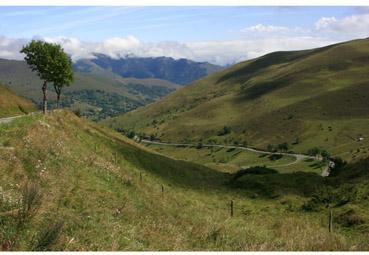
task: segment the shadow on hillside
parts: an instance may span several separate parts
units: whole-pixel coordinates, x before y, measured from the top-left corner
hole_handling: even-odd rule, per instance
[[[125,142],[117,138],[113,138],[115,142],[111,144],[124,158],[143,171],[148,171],[160,178],[169,185],[175,185],[190,189],[199,190],[207,190],[212,191],[217,190],[233,192],[239,193],[240,190],[250,194],[256,194],[261,197],[266,198],[274,198],[282,194],[289,193],[305,196],[311,195],[317,186],[322,185],[323,181],[322,177],[314,173],[305,173],[301,172],[286,174],[279,174],[276,170],[263,167],[254,167],[231,174],[222,172],[194,163],[186,161],[172,159],[162,155],[146,151]]]
[[[120,149],[123,155],[131,162],[143,170],[148,171],[163,179],[165,182],[191,189],[200,190],[219,190],[239,193],[240,189],[241,190],[251,195],[256,194],[263,198],[274,198],[287,193],[303,196],[308,196],[314,193],[315,189],[319,186],[323,185],[323,179],[319,174],[301,172],[286,174],[280,174],[275,170],[262,167],[256,167],[245,170],[241,170],[234,174],[220,172],[201,165],[185,161],[171,159],[161,155],[142,151],[132,146]]]
[[[150,172],[163,180],[163,184],[181,186],[188,189],[209,191],[232,192],[246,196],[264,199],[273,199],[282,195],[289,194],[306,197],[310,197],[315,204],[324,204],[328,201],[330,203],[343,204],[342,200],[346,201],[348,189],[351,197],[356,197],[356,183],[363,183],[369,180],[369,159],[363,160],[353,164],[346,164],[341,162],[335,170],[331,172],[331,176],[327,177],[322,177],[315,173],[298,172],[282,174],[273,169],[262,167],[255,167],[245,170],[241,170],[234,174],[220,172],[201,165],[185,161],[175,160],[162,155],[146,151],[133,145],[127,143],[119,138],[110,136],[112,141],[110,145],[126,159],[144,172]]]
[[[252,167],[254,168],[244,169],[239,171],[233,175],[231,180],[227,185],[232,188],[249,192],[254,196],[257,196],[263,198],[275,198],[285,194],[292,194],[302,196],[310,196],[315,193],[316,190],[321,187],[324,183],[323,177],[315,173],[298,172],[292,173],[284,173],[286,174],[278,173],[276,170],[264,167]]]

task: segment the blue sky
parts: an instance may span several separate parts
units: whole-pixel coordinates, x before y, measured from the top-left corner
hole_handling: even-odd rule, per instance
[[[257,24],[271,24],[275,26],[290,26],[311,27],[320,18],[324,16],[340,18],[346,16],[353,15],[359,11],[354,7],[0,7],[0,34],[11,37],[21,37],[30,38],[37,36],[55,37],[56,36],[77,37],[82,40],[93,41],[99,41],[111,37],[133,35],[141,40],[153,42],[164,41],[223,40],[234,39],[239,36],[238,31],[245,27]]]
[[[207,61],[219,64],[228,64],[259,56],[266,53],[277,50],[294,50],[317,47],[337,42],[369,36],[369,7],[350,7],[346,6],[336,7],[230,7],[90,7],[8,7],[2,6],[0,10],[0,57],[16,59],[22,59],[18,49],[31,38],[38,38],[61,44],[74,60],[85,57],[92,57],[93,52],[103,53],[115,57],[131,54],[142,56],[159,56],[163,55],[178,58],[188,58],[200,61]]]

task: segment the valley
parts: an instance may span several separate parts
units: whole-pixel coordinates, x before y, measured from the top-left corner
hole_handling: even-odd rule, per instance
[[[45,114],[39,111],[42,81],[22,61],[0,60],[0,138],[0,251],[356,251],[369,250],[369,150],[368,81],[369,39],[361,39],[310,50],[275,52],[237,64],[225,69],[204,63],[164,58],[141,58],[112,59],[104,55],[74,63],[75,82],[63,92],[61,109],[55,109],[53,87],[49,84],[50,108]],[[171,71],[183,68],[186,78]],[[158,60],[164,68],[156,70]]]
[[[368,249],[366,236],[367,208],[366,198],[368,180],[366,171],[362,172],[360,167],[355,166],[356,171],[344,171],[329,177],[322,177],[314,173],[280,173],[268,168],[251,168],[248,172],[224,173],[201,165],[164,156],[132,141],[106,128],[79,118],[69,111],[55,110],[45,116],[39,113],[14,119],[10,123],[0,124],[1,156],[0,160],[2,201],[0,209],[3,227],[0,234],[0,240],[12,240],[8,249],[27,250],[49,249],[56,250],[341,250]],[[23,207],[17,201],[26,194],[21,187],[31,180],[41,195],[39,203],[30,205],[38,208],[35,214],[27,218],[27,223],[15,224],[19,218],[6,216],[5,212]],[[51,243],[43,242],[41,231],[57,231],[61,221],[63,231],[58,233],[58,239]],[[327,217],[333,207],[335,218],[334,233],[328,232]],[[229,214],[231,200],[233,205],[233,215]],[[347,173],[352,175],[347,183]]]
[[[120,116],[103,120],[104,125],[119,130],[132,131],[144,137],[152,137],[159,141],[181,143],[247,144],[252,147],[267,150],[268,147],[275,149],[282,144],[287,144],[288,150],[304,154],[315,147],[325,150],[333,157],[339,157],[351,162],[369,156],[368,110],[369,104],[368,69],[369,39],[361,39],[310,50],[271,53],[256,59],[246,61],[210,75],[172,93],[158,101]]]
[[[327,176],[328,167],[328,163],[308,155],[278,152],[273,152],[258,150],[252,148],[226,145],[202,144],[176,144],[142,140],[141,143],[145,144],[152,149],[165,155],[169,155],[175,158],[199,163],[218,170],[226,172],[236,172],[240,170],[260,166],[272,168],[281,173],[287,173],[296,171],[309,172],[314,172],[323,176]]]
[[[221,67],[204,63],[200,63],[183,60],[176,60],[169,58],[155,58],[113,59],[103,55],[97,55],[95,59],[82,59],[77,61],[73,67],[76,74],[75,80],[71,86],[65,88],[62,95],[64,99],[62,103],[64,107],[68,107],[80,115],[95,121],[114,116],[127,112],[152,102],[184,85],[192,80],[220,69]],[[24,61],[0,59],[0,83],[6,86],[14,91],[18,94],[31,100],[40,107],[41,95],[40,91],[42,82],[35,73],[31,71]],[[158,73],[153,70],[149,73],[142,68],[143,65],[148,68],[157,62],[164,67],[168,69],[166,75]],[[56,94],[52,85],[48,87],[49,102],[53,108],[56,103]],[[184,79],[177,70],[178,65],[183,69],[185,66],[188,70]],[[134,63],[127,66],[125,61]],[[121,74],[117,70],[123,71],[128,70]],[[115,66],[112,68],[108,65]]]

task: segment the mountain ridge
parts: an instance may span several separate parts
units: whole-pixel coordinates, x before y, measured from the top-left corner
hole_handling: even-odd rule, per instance
[[[206,75],[222,69],[222,67],[205,62],[198,62],[183,58],[177,59],[169,57],[139,57],[133,56],[114,58],[107,56],[107,55],[95,53],[93,58],[88,60],[84,59],[80,60],[75,63],[77,67],[82,63],[87,61],[112,72],[122,77],[141,78],[157,78],[166,80],[183,85],[190,83]]]
[[[369,39],[360,39],[315,49],[287,52],[274,52],[252,60],[245,61],[201,79],[147,106],[104,122],[107,126],[151,134],[164,141],[182,142],[190,137],[194,141],[213,141],[225,143],[248,142],[259,148],[266,148],[269,142],[275,146],[286,141],[294,151],[305,152],[311,147],[320,146],[331,150],[333,155],[337,155],[352,159],[358,157],[352,151],[367,146],[366,140],[363,145],[356,143],[355,139],[361,135],[369,136],[364,124],[367,115],[369,91],[368,69],[369,57]],[[218,135],[225,125],[232,129],[230,134]],[[297,139],[300,143],[294,144]],[[346,119],[352,117],[351,121]]]

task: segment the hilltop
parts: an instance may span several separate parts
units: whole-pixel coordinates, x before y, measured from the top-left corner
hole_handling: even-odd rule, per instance
[[[15,115],[24,114],[31,112],[36,110],[36,107],[31,101],[18,96],[4,86],[0,84],[0,118],[3,117],[7,117]]]
[[[314,173],[292,173],[280,174],[272,169],[257,168],[232,174],[219,172],[200,165],[163,156],[129,140],[112,131],[77,117],[69,111],[58,110],[45,115],[35,114],[16,119],[9,123],[0,124],[0,181],[0,218],[2,225],[0,232],[1,250],[203,250],[365,250],[369,248],[366,235],[369,219],[366,213],[368,208],[367,197],[368,178],[366,168],[368,160],[356,165],[345,166],[333,176],[326,179]],[[334,208],[334,233],[328,233],[327,218],[330,206]],[[231,199],[234,206],[233,217],[230,213]]]
[[[115,118],[104,121],[105,125],[120,130],[132,130],[145,136],[164,141],[216,143],[223,144],[239,144],[246,143],[253,147],[266,149],[269,144],[274,147],[282,143],[288,143],[290,150],[305,153],[311,148],[316,146],[326,149],[334,156],[338,156],[348,160],[355,160],[369,155],[369,99],[369,39],[361,39],[310,50],[296,51],[276,52],[237,64],[227,69],[214,73],[172,93],[158,101]]]

